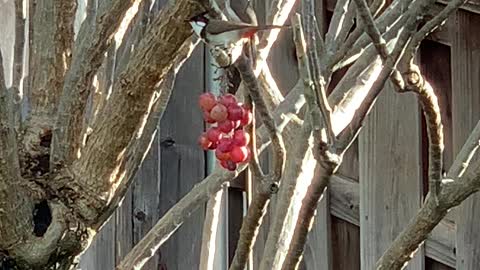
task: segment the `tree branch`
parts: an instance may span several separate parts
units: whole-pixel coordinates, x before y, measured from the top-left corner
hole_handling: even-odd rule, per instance
[[[0,250],[8,250],[13,246],[19,244],[20,241],[30,233],[31,225],[31,210],[32,205],[29,197],[25,193],[21,185],[22,180],[19,174],[19,164],[16,137],[13,118],[13,104],[7,89],[5,81],[2,51],[0,51],[0,151],[0,235],[2,236],[0,240]]]
[[[347,32],[351,26],[352,16],[351,18],[352,13],[349,8],[351,1],[349,0],[340,0],[336,2],[332,18],[327,32],[325,38],[326,51],[329,57],[332,57],[336,52],[340,43],[343,42],[340,35],[341,32]],[[304,1],[304,3],[308,3],[308,5],[313,5],[313,3],[309,3],[312,1]]]
[[[463,146],[461,150],[458,154],[447,174],[447,177],[452,178],[458,177],[462,177],[469,165],[472,159],[476,152],[480,147],[480,120],[473,130]]]
[[[63,92],[59,104],[57,118],[53,132],[51,155],[50,159],[53,166],[57,166],[64,163],[70,163],[78,157],[82,136],[81,137],[82,126],[85,110],[93,78],[102,63],[103,55],[110,45],[113,39],[114,33],[118,28],[124,19],[128,20],[132,18],[125,18],[125,14],[129,9],[138,5],[138,0],[112,0],[104,12],[97,15],[95,30],[91,31],[94,22],[94,18],[87,18],[81,26],[75,45],[75,49],[73,53],[72,63],[65,77],[65,82],[63,86]],[[93,17],[94,13],[89,15]]]
[[[448,17],[467,1],[465,0],[454,0],[449,2],[447,6],[438,14],[419,29],[412,38],[412,40],[407,49],[405,54],[408,59],[413,59],[417,50],[420,45],[421,41],[423,40],[438,27],[444,23]]]
[[[108,102],[100,112],[98,117],[92,128],[92,132],[82,152],[82,156],[50,183],[53,189],[61,192],[72,192],[82,196],[73,196],[77,199],[70,203],[76,204],[77,214],[89,225],[95,224],[99,215],[110,203],[118,188],[125,180],[125,173],[118,165],[122,159],[127,158],[125,150],[131,140],[140,136],[144,129],[151,102],[154,97],[157,83],[163,80],[175,63],[187,58],[193,47],[190,38],[192,31],[186,20],[198,12],[201,2],[194,2],[187,0],[182,0],[164,9],[149,27],[131,60],[114,85],[115,90],[111,95]],[[116,136],[115,140],[110,139],[112,134]],[[59,197],[73,197],[64,194]]]
[[[247,216],[244,218],[240,232],[240,236],[236,251],[230,269],[244,270],[245,266],[259,230],[263,217],[265,213],[272,194],[277,192],[278,188],[278,183],[283,174],[285,164],[286,152],[282,136],[275,123],[268,109],[264,98],[260,92],[257,80],[251,65],[251,61],[243,54],[237,63],[237,67],[255,107],[255,112],[258,113],[267,131],[272,142],[274,153],[273,168],[273,174],[265,176],[260,175],[260,185],[253,198],[248,210]],[[255,168],[254,172],[258,174],[262,172]],[[255,160],[255,167],[259,160]]]
[[[434,91],[430,84],[422,75],[418,66],[411,64],[405,75],[406,79],[406,91],[411,91],[417,94],[426,119],[427,131],[429,143],[429,177],[428,175],[430,197],[435,201],[437,201],[441,190],[443,154],[444,147],[443,136],[443,126],[441,120],[441,115],[439,103]]]

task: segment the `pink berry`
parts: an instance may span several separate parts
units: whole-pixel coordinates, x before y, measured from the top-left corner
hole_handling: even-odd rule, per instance
[[[204,93],[200,95],[198,101],[199,105],[202,109],[203,110],[209,112],[217,103],[215,95],[214,95],[211,93]]]
[[[206,133],[204,133],[199,137],[198,141],[199,145],[205,150],[207,150],[212,146],[212,142],[208,139]]]
[[[246,161],[248,156],[248,150],[246,147],[242,146],[243,147],[237,146],[235,147],[234,147],[230,153],[231,160],[234,162],[238,163]]]
[[[210,123],[215,123],[216,121],[210,117],[210,113],[206,111],[203,112],[203,117],[205,121],[206,122],[212,124]]]
[[[233,130],[235,129],[236,122],[228,120],[226,120],[218,124],[218,128],[223,132],[225,133],[229,133]]]
[[[237,102],[237,101],[236,97],[232,94],[225,94],[219,97],[219,102],[227,107],[231,106],[232,104],[236,104]]]
[[[234,162],[230,160],[224,160],[220,162],[221,166],[226,169],[230,171],[235,171],[237,167],[237,164]]]
[[[244,109],[240,106],[237,104],[231,104],[228,108],[228,119],[234,121],[241,120],[243,117],[244,113]]]
[[[218,147],[219,151],[226,153],[231,151],[232,150],[234,145],[233,144],[233,140],[231,138],[225,137],[226,138],[222,138],[218,143]]]
[[[207,130],[207,138],[212,142],[218,142],[222,137],[222,133],[217,127],[213,127]]]
[[[247,146],[250,140],[250,135],[243,130],[240,129],[235,131],[233,137],[233,141],[235,145],[240,146]]]
[[[210,112],[210,117],[214,120],[218,122],[222,122],[227,119],[228,114],[227,109],[228,108],[221,104],[218,104],[214,106]]]
[[[244,109],[243,114],[241,121],[241,126],[245,126],[251,124],[253,119],[253,116],[250,110],[248,109]]]
[[[222,161],[229,160],[230,158],[230,153],[228,152],[223,152],[218,149],[220,148],[217,148],[215,152],[215,155],[218,160]]]

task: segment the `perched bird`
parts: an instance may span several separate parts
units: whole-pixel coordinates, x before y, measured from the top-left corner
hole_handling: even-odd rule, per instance
[[[259,31],[277,28],[282,28],[285,26],[267,25],[258,26],[252,24],[237,22],[219,20],[207,18],[206,13],[202,13],[191,18],[189,21],[194,31],[204,42],[213,47],[220,47],[226,49],[243,44],[243,42],[247,41]]]

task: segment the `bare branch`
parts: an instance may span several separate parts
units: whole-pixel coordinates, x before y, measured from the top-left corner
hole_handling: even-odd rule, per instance
[[[443,24],[448,17],[467,1],[465,0],[455,0],[449,2],[447,6],[438,14],[421,27],[419,31],[415,33],[410,44],[407,49],[405,54],[408,59],[413,59],[417,50],[420,45],[421,41],[423,40],[432,32],[438,27]]]
[[[441,115],[439,103],[434,91],[430,84],[422,75],[418,66],[411,64],[405,75],[406,79],[406,90],[411,91],[417,94],[426,119],[427,131],[429,143],[429,177],[429,190],[431,198],[435,201],[437,201],[441,190],[443,153],[444,147],[443,136],[443,126],[441,120]]]
[[[53,133],[51,159],[52,166],[66,162],[68,163],[77,158],[78,152],[81,145],[81,135],[82,125],[85,109],[94,75],[95,75],[103,60],[103,55],[110,45],[113,39],[114,33],[118,28],[124,19],[126,12],[133,6],[138,5],[138,0],[113,0],[105,11],[97,15],[97,24],[94,31],[90,30],[94,22],[94,18],[87,18],[82,25],[75,43],[75,50],[73,54],[72,64],[65,77],[65,82],[63,86],[63,91],[59,106],[57,119]]]
[[[454,178],[458,177],[462,177],[469,165],[473,157],[477,151],[480,147],[480,120],[473,130],[455,159],[452,165],[447,174],[447,177]]]
[[[321,157],[327,154],[323,151],[320,155],[316,156],[317,163],[315,170],[316,174],[313,179],[306,192],[305,196],[302,201],[302,205],[299,212],[297,222],[295,225],[293,234],[282,269],[296,269],[301,259],[309,230],[317,207],[318,201],[323,193],[336,166]],[[309,117],[306,117],[305,121],[311,121],[313,128],[315,128],[314,111],[318,106],[312,96],[316,94],[312,82],[311,74],[307,57],[306,46],[299,13],[292,21],[294,28],[294,40],[296,47],[300,73],[303,81],[308,84],[305,93],[308,105],[307,109],[310,111]],[[314,147],[319,147],[318,142],[321,138],[314,138]],[[312,47],[309,50],[315,50],[315,46]],[[308,35],[314,35],[311,31]],[[333,132],[330,125],[330,132]],[[323,121],[328,121],[324,117]],[[334,140],[329,142],[333,144]],[[326,152],[328,148],[324,148]],[[310,24],[313,22],[310,19]],[[312,134],[316,137],[318,135]]]
[[[237,67],[245,84],[249,94],[253,102],[256,106],[256,111],[259,115],[261,120],[267,129],[271,138],[274,151],[274,173],[271,180],[277,183],[282,176],[286,155],[284,143],[280,133],[278,130],[274,120],[271,115],[268,109],[265,101],[259,89],[257,80],[251,65],[251,61],[244,55],[237,61]]]
[[[351,0],[340,0],[336,2],[333,15],[325,38],[326,50],[327,54],[331,57],[335,54],[338,48],[338,44],[340,44],[346,36],[340,37],[342,32],[344,36],[350,30],[352,19],[353,11],[349,8]],[[313,1],[304,1],[305,4],[312,6],[314,5]]]
[[[389,55],[386,43],[382,37],[380,32],[376,26],[372,15],[369,9],[365,0],[355,0],[356,2],[357,9],[362,20],[365,25],[365,30],[373,42],[373,44],[386,65],[388,63],[387,60]],[[388,67],[393,70],[392,76],[390,77],[396,88],[402,89],[404,84],[401,76],[399,72],[393,67]]]
[[[304,5],[305,9],[306,25],[307,45],[309,49],[307,52],[306,47],[297,47],[297,55],[307,55],[307,61],[308,73],[302,75],[305,77],[302,79],[310,81],[310,87],[306,88],[308,90],[312,90],[306,92],[306,97],[311,96],[306,100],[310,102],[309,110],[312,112],[312,123],[315,142],[315,147],[327,144],[333,144],[335,141],[335,135],[333,132],[331,120],[331,109],[327,98],[326,91],[327,80],[330,75],[329,71],[325,70],[325,61],[321,63],[318,51],[315,31],[317,23],[314,19],[315,13],[313,2],[309,1]],[[301,33],[297,33],[297,39],[303,39],[303,30]],[[322,133],[322,128],[324,129],[327,136],[327,140],[324,140]],[[297,41],[295,45],[303,45],[305,41]],[[318,108],[321,115],[321,119],[318,119]],[[299,65],[302,65],[302,59],[299,59]],[[298,30],[302,30],[300,25]],[[319,127],[320,123],[323,127]]]

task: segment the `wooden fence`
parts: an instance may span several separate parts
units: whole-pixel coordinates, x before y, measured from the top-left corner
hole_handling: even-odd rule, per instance
[[[326,195],[319,204],[315,225],[309,236],[302,269],[325,269],[340,270],[373,269],[376,260],[419,208],[426,192],[427,144],[425,126],[421,111],[414,96],[409,94],[396,94],[388,85],[370,116],[358,140],[349,151],[337,175],[333,178]],[[196,144],[197,138],[203,129],[202,118],[195,99],[209,84],[208,54],[199,46],[182,69],[176,81],[174,93],[159,127],[159,131],[149,154],[138,173],[136,179],[119,208],[81,259],[81,269],[112,269],[122,258],[145,234],[160,217],[198,182],[202,180],[211,168],[206,155]],[[446,142],[445,169],[449,166],[476,122],[480,119],[480,1],[476,0],[468,3],[426,41],[422,44],[418,57],[423,71],[432,84],[441,102]],[[412,270],[480,269],[480,195],[475,195],[449,214],[436,228],[406,268]],[[198,269],[204,210],[197,212],[162,246],[157,254],[144,268],[150,270],[183,270]],[[218,269],[222,269],[233,255],[243,212],[244,190],[235,186],[228,189],[223,198],[226,222],[221,225],[223,244],[229,251],[218,260]],[[282,33],[269,59],[272,74],[284,94],[297,82],[295,51],[291,32]],[[252,264],[255,270],[261,256],[269,224],[268,215],[261,229]],[[333,8],[335,0],[318,1],[318,13],[328,15]],[[256,5],[258,16],[262,19],[270,1],[257,0]]]

